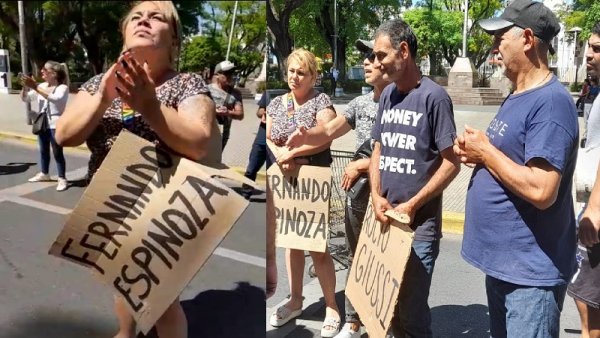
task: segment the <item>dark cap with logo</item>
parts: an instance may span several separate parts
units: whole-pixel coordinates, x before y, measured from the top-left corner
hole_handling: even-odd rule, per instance
[[[495,32],[514,26],[517,26],[524,29],[530,28],[537,37],[550,45],[550,53],[554,55],[554,51],[551,45],[551,40],[560,32],[560,25],[558,20],[554,13],[547,7],[543,3],[530,0],[516,0],[511,3],[499,17],[482,20],[478,24],[489,34],[495,34]]]

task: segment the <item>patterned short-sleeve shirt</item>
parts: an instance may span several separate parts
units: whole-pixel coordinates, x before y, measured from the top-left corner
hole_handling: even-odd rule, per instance
[[[121,99],[117,97],[105,111],[100,123],[93,132],[87,141],[87,145],[91,152],[91,155],[88,168],[88,177],[91,178],[98,169],[114,143],[118,135],[125,127],[122,118],[122,103]],[[175,76],[156,88],[157,99],[166,106],[176,109],[182,101],[189,97],[200,94],[210,95],[204,80],[200,75],[192,73],[183,73]],[[162,144],[158,136],[140,114],[136,112],[132,123],[128,122],[127,130],[145,139],[158,145],[167,146]],[[98,74],[82,85],[79,89],[94,95],[98,90],[103,74]]]
[[[372,127],[375,125],[379,102],[374,100],[374,92],[372,91],[367,94],[362,95],[357,97],[348,103],[346,110],[344,111],[344,115],[348,124],[356,131],[356,150],[367,140],[371,138]]]
[[[321,93],[310,99],[300,107],[296,107],[292,115],[288,117],[288,109],[287,104],[288,94],[276,97],[270,103],[266,109],[268,116],[272,118],[271,133],[271,140],[278,146],[283,146],[286,142],[289,136],[300,126],[304,127],[308,129],[317,125],[317,113],[322,110],[328,108],[334,109],[332,103],[328,95]]]

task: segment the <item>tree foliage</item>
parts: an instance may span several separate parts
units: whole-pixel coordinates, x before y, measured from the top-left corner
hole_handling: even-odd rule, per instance
[[[455,60],[462,52],[462,46],[464,18],[464,0],[423,0],[416,3],[417,7],[406,11],[402,16],[413,29],[418,40],[420,56],[429,56],[431,68],[430,72],[434,75],[443,75],[442,58],[450,65],[454,64]],[[477,25],[477,21],[494,16],[495,12],[502,8],[503,4],[502,0],[480,0],[476,1],[470,0],[468,12],[471,24],[467,32],[467,54],[477,69],[486,60],[492,43],[492,38]]]
[[[572,6],[564,8],[560,13],[560,16],[564,19],[565,25],[565,30],[568,31],[575,27],[579,27],[583,29],[579,35],[578,33],[578,41],[586,41],[590,34],[592,28],[596,23],[600,21],[600,2],[596,0],[573,0]]]
[[[266,21],[265,2],[261,1],[239,1],[236,14],[229,58],[236,66],[239,74],[243,82],[247,76],[254,72],[262,63],[266,46]],[[235,7],[235,1],[211,1],[209,4],[208,13],[211,13],[204,22],[204,28],[208,33],[213,41],[219,44],[221,53],[220,59],[210,65],[211,70],[214,70],[214,66],[219,62],[225,60],[229,40],[229,36]]]
[[[119,22],[132,5],[132,1],[24,1],[24,9],[26,28],[28,59],[32,70],[36,75],[44,61],[50,59],[69,63],[72,80],[83,79],[100,72],[119,55],[122,49],[122,41]],[[12,69],[21,69],[17,1],[0,1],[0,32],[2,32],[2,44],[10,47]],[[174,1],[181,19],[184,35],[189,35],[197,32],[198,26],[197,17],[200,13],[203,1]]]
[[[280,79],[283,78],[285,73],[284,66],[284,62],[292,51],[293,45],[289,30],[291,13],[302,5],[306,0],[266,0],[266,12],[267,26],[270,38],[268,39],[270,46],[278,61]]]
[[[301,47],[309,50],[318,56],[323,57],[327,54],[338,57],[335,67],[340,71],[340,79],[345,77],[346,60],[355,51],[354,43],[357,38],[370,39],[374,31],[384,18],[394,17],[400,14],[400,5],[410,6],[412,0],[337,0],[337,35],[335,29],[336,12],[333,0],[324,1],[316,0],[288,1],[284,3],[278,0],[273,0],[272,10],[278,10],[279,20],[268,21],[270,32],[277,31],[280,37],[273,33],[274,41],[274,51],[278,59],[281,71],[283,75],[283,61],[292,49]],[[285,18],[289,16],[287,36],[284,32],[281,20]]]

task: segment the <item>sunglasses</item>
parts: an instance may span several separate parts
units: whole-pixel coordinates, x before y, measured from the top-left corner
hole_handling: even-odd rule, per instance
[[[376,57],[372,50],[367,52],[363,52],[361,53],[363,60],[366,59],[367,59],[371,62],[375,62],[374,61]]]

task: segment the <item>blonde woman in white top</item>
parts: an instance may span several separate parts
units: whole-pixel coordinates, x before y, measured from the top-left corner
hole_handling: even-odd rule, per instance
[[[47,108],[49,129],[39,134],[38,139],[40,154],[40,172],[30,179],[29,182],[50,181],[49,171],[50,161],[50,149],[51,147],[57,167],[58,177],[57,191],[62,191],[67,189],[67,182],[65,174],[66,170],[65,158],[63,152],[63,148],[56,143],[55,136],[56,122],[65,109],[69,93],[68,84],[68,77],[65,65],[54,61],[47,61],[41,71],[42,77],[45,82],[39,84],[31,77],[23,75],[21,79],[24,86],[33,89],[26,93],[23,89],[22,96],[23,101],[30,101],[37,100],[40,112]]]

